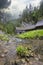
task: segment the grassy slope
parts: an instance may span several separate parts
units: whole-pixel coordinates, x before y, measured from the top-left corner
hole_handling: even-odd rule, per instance
[[[25,39],[23,38],[33,38],[43,36],[43,29],[41,30],[36,30],[27,32],[17,35],[17,37]]]

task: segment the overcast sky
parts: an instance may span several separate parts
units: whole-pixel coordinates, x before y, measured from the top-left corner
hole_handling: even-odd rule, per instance
[[[25,10],[26,5],[28,5],[28,8],[30,3],[34,8],[34,6],[38,6],[41,0],[11,0],[11,4],[9,8],[10,8],[10,12],[15,15],[17,14],[17,15],[21,12],[22,12],[24,8]]]
[[[31,3],[32,6],[38,6],[41,0],[11,0],[11,4],[10,9],[14,10],[12,9],[21,11],[27,6],[25,5],[29,5]]]

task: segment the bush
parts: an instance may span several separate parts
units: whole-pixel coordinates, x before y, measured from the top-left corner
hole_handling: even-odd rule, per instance
[[[4,34],[0,34],[0,40],[5,41],[9,41],[9,40],[8,36]]]
[[[4,24],[0,22],[0,30],[2,30],[3,32],[4,28]]]
[[[11,23],[7,23],[5,26],[5,32],[9,34],[14,34],[15,30],[15,28],[13,24]]]
[[[32,56],[32,47],[30,46],[26,47],[21,45],[16,48],[17,54],[21,56],[22,57],[27,57]]]
[[[4,31],[9,34],[14,34],[15,32],[15,28],[14,24],[9,22],[5,24],[4,24],[0,22],[0,30]]]
[[[17,49],[17,53],[22,56],[24,56],[24,54],[28,51],[27,48],[26,48],[22,46],[18,46]]]

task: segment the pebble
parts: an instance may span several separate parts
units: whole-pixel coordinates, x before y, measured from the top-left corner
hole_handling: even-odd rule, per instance
[[[25,59],[21,59],[22,63],[25,63],[26,62]]]
[[[28,63],[32,65],[33,64],[31,61]]]
[[[0,57],[3,58],[6,56],[3,54],[1,54]]]
[[[40,59],[36,57],[35,60],[38,61]]]

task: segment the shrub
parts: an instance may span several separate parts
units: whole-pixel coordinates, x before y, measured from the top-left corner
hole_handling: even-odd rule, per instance
[[[30,46],[26,47],[21,45],[19,45],[16,49],[18,55],[19,55],[23,57],[27,57],[32,56],[32,47]]]
[[[6,41],[10,41],[9,40],[8,36],[4,34],[0,34],[0,40]]]
[[[0,22],[0,30],[2,30],[3,32],[4,28],[4,24]]]
[[[24,56],[25,52],[26,53],[27,50],[28,49],[22,46],[18,46],[17,49],[17,53],[22,56]]]
[[[15,28],[13,24],[11,23],[7,23],[5,26],[5,32],[9,34],[13,34],[15,32]]]

